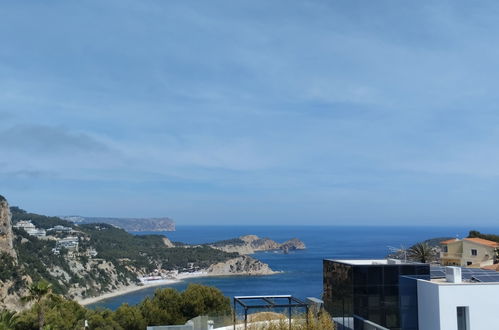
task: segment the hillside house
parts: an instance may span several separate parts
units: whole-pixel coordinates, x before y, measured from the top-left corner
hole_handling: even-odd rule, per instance
[[[19,229],[22,229],[31,236],[34,236],[40,238],[45,238],[46,236],[46,232],[44,229],[38,228],[30,221],[32,220],[22,220],[18,222],[12,227]]]
[[[445,266],[480,267],[493,265],[497,259],[497,252],[499,248],[499,243],[481,238],[467,238],[463,239],[454,239],[441,242],[442,251],[440,256],[442,265]]]

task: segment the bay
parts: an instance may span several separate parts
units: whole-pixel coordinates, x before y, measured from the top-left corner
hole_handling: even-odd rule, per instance
[[[191,283],[198,283],[217,287],[227,296],[231,297],[239,295],[257,295],[290,294],[302,299],[309,296],[320,297],[322,292],[322,259],[384,258],[390,252],[389,247],[407,247],[424,240],[437,237],[466,237],[470,228],[486,233],[499,233],[499,227],[443,227],[389,226],[228,226],[177,226],[177,230],[173,232],[137,233],[138,234],[161,234],[173,241],[195,244],[207,243],[252,234],[282,242],[294,237],[298,238],[306,244],[307,250],[292,251],[288,254],[269,252],[259,252],[252,256],[268,264],[272,269],[282,271],[281,274],[265,276],[233,276],[194,278],[167,286],[182,290]],[[114,310],[123,303],[135,305],[161,287],[153,287],[100,301],[87,307],[92,308],[108,308]]]

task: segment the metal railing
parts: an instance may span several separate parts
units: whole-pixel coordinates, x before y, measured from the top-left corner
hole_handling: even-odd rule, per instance
[[[193,326],[191,325],[172,325],[170,326],[149,326],[148,325],[147,330],[194,330]]]
[[[365,330],[389,330],[388,328],[384,327],[373,322],[365,319],[357,315],[355,315],[353,316],[355,320],[361,323],[361,328],[358,329]]]

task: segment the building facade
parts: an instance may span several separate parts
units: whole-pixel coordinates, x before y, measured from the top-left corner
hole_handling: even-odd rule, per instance
[[[418,289],[419,329],[438,330],[459,330],[482,329],[495,329],[499,324],[498,304],[496,298],[499,293],[499,283],[462,283],[456,284],[452,283],[429,281],[418,281]]]
[[[324,305],[337,324],[339,330],[478,330],[499,329],[499,312],[499,303],[496,298],[499,294],[499,273],[491,270],[461,267],[431,267],[426,264],[395,263],[388,260],[324,260]]]
[[[46,232],[44,229],[38,228],[30,221],[32,220],[19,220],[13,227],[18,229],[22,229],[23,230],[31,236],[36,236],[34,237],[42,238],[46,237]]]
[[[401,329],[401,308],[399,294],[399,280],[402,275],[412,275],[430,280],[430,268],[429,264],[411,263],[405,263],[398,260],[329,260],[323,260],[324,300],[325,308],[333,317],[337,323],[342,325],[346,329],[362,329],[366,322],[373,323],[386,328],[396,330]]]
[[[479,238],[466,238],[461,240],[454,239],[441,242],[441,253],[440,257],[442,266],[450,266],[473,267],[479,268],[492,265],[497,259],[497,252],[499,248],[499,243]]]

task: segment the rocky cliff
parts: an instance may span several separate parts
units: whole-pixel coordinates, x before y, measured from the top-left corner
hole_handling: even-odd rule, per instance
[[[13,237],[11,217],[9,205],[5,198],[0,195],[0,251],[7,254],[11,256],[15,259],[17,259],[16,253],[13,246]]]
[[[169,248],[175,247],[175,243],[174,245],[173,242],[166,237],[163,237],[162,240],[165,246]]]
[[[227,252],[236,252],[243,255],[252,254],[259,251],[266,251],[281,250],[285,252],[293,250],[301,250],[307,248],[303,242],[296,238],[291,239],[283,243],[278,243],[268,238],[260,238],[255,235],[247,235],[239,237],[239,238],[216,242],[208,245],[214,248]]]
[[[269,265],[248,256],[242,256],[235,258],[231,259],[225,262],[216,263],[208,268],[208,273],[211,275],[269,275],[279,273],[272,270]]]
[[[14,310],[18,310],[22,308],[20,298],[24,291],[20,287],[25,280],[32,280],[15,271],[17,264],[17,256],[13,244],[14,235],[13,235],[10,209],[8,203],[4,197],[0,195],[0,270],[3,270],[0,274],[0,309],[7,308]]]
[[[299,250],[306,249],[306,247],[304,243],[298,239],[297,238],[293,238],[285,242],[280,245],[280,248],[286,250]]]

